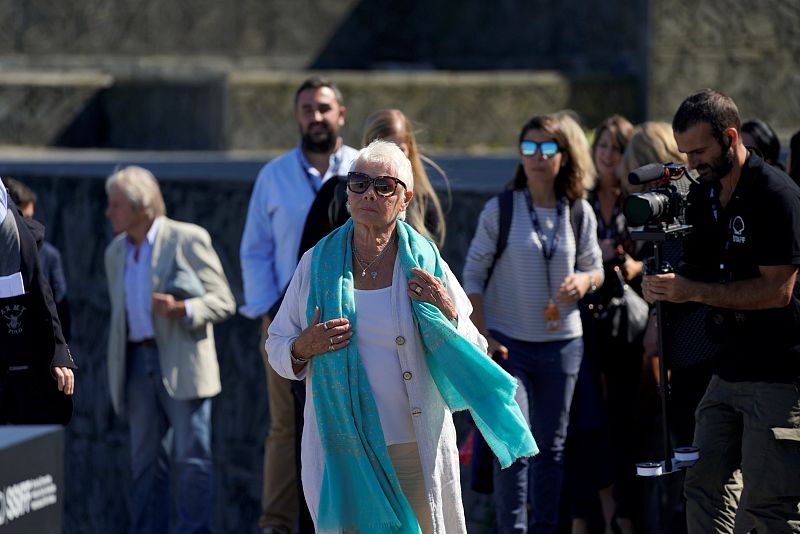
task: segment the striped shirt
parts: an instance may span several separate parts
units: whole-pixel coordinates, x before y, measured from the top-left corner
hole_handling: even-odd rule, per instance
[[[559,287],[566,276],[577,270],[582,272],[597,271],[602,272],[601,254],[597,239],[597,222],[591,206],[583,199],[583,217],[579,239],[581,250],[576,254],[576,246],[569,208],[563,209],[558,227],[559,239],[557,248],[549,264],[551,284],[551,296],[547,289],[546,266],[539,237],[534,229],[523,191],[515,191],[513,196],[514,208],[506,249],[495,264],[491,279],[484,290],[485,280],[495,255],[499,230],[499,203],[497,197],[490,199],[481,212],[477,228],[468,252],[464,269],[464,288],[467,294],[482,294],[486,325],[490,328],[520,341],[541,342],[571,339],[582,335],[580,315],[576,304],[564,304],[555,300]],[[551,243],[557,217],[557,209],[536,207],[540,226]],[[545,330],[544,311],[551,298],[557,303],[562,327],[556,331]]]

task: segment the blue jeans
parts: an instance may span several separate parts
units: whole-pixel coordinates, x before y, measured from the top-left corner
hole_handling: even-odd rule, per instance
[[[491,330],[493,337],[509,349],[509,358],[501,365],[519,380],[517,400],[530,425],[540,451],[534,458],[519,460],[503,471],[495,458],[494,474],[494,499],[499,533],[514,532],[551,533],[557,530],[560,512],[560,503],[564,474],[563,455],[569,420],[569,411],[583,354],[583,340],[581,337],[563,341],[535,343],[515,340]]]
[[[128,354],[126,391],[129,421],[133,486],[132,497],[132,533],[155,534],[168,532],[170,515],[170,463],[174,464],[176,479],[174,486],[176,493],[175,533],[213,533],[213,470],[210,442],[210,399],[177,400],[172,398],[163,385],[157,347],[136,346],[129,349]],[[170,428],[172,432],[171,460],[163,440]]]

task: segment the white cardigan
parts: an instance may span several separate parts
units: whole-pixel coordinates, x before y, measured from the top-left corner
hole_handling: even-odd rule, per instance
[[[399,263],[396,259],[393,276],[391,312],[395,331],[390,334],[395,338],[404,382],[407,389],[412,417],[432,518],[433,530],[437,533],[467,533],[461,495],[459,463],[455,429],[451,413],[441,395],[429,371],[409,298],[406,293],[407,279]],[[307,376],[306,387],[307,399],[304,412],[305,422],[301,445],[302,479],[306,501],[313,520],[317,523],[319,500],[324,467],[324,456],[318,431],[313,399],[313,361],[298,375],[294,374],[290,358],[290,345],[308,325],[306,308],[309,292],[312,249],[304,254],[294,274],[280,309],[270,327],[266,347],[270,363],[277,373],[286,378],[300,380]],[[487,343],[469,319],[472,309],[470,302],[450,268],[443,262],[445,284],[458,312],[458,331],[482,351],[486,353]]]

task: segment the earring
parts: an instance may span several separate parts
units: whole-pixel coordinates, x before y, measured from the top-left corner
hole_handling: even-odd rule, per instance
[[[397,217],[397,220],[401,221],[405,221],[406,219],[406,210],[402,210],[404,211],[400,211]]]
[[[349,214],[351,214],[351,207],[348,199],[345,204],[346,212]]]

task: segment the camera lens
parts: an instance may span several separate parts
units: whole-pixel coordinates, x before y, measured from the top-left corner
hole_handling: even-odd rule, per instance
[[[630,195],[625,201],[624,212],[628,226],[642,226],[652,222],[657,222],[668,212],[670,197],[662,193],[653,191],[649,192]]]

